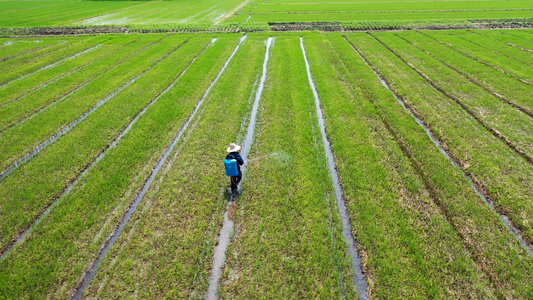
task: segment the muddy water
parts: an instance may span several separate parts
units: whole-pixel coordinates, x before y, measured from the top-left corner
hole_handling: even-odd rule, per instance
[[[49,215],[50,211],[62,201],[64,197],[68,195],[74,186],[78,184],[81,179],[84,178],[87,173],[104,158],[107,153],[116,146],[123,137],[130,131],[132,127],[146,111],[173,87],[186,72],[192,64],[196,61],[197,57],[203,53],[207,47],[213,44],[218,39],[214,38],[208,46],[207,46],[195,56],[182,72],[161,92],[141,110],[108,146],[105,151],[99,154],[97,158],[77,176],[73,182],[69,183],[58,198],[40,214],[38,218],[27,228],[23,231],[15,241],[7,247],[0,257],[0,262],[5,259],[14,248],[25,240],[28,235],[32,232],[33,228],[39,224],[45,218]]]
[[[98,48],[102,46],[102,44],[100,44],[93,47],[87,49],[83,51],[77,53],[71,56],[56,62],[48,65],[31,73],[24,75],[13,80],[0,86],[0,88],[4,88],[8,86],[13,83],[33,75],[38,73],[42,71],[55,66],[59,64],[68,60],[72,59],[89,52]]]
[[[0,173],[0,180],[6,177],[13,171],[19,167],[22,164],[30,160],[37,154],[49,145],[55,142],[61,137],[69,132],[73,128],[83,121],[90,115],[100,107],[106,103],[116,95],[124,89],[130,85],[135,82],[143,75],[155,66],[159,62],[167,57],[181,47],[185,43],[183,43],[171,51],[156,61],[149,67],[132,79],[102,99],[91,108],[80,116],[79,118],[75,120],[55,134],[53,136],[36,147],[30,152],[25,155]]]
[[[207,291],[205,299],[211,300],[219,298],[217,291],[222,272],[222,267],[226,258],[225,253],[230,242],[230,237],[235,223],[228,217],[228,212],[234,203],[233,201],[230,201],[227,206],[225,211],[223,225],[219,237],[219,243],[215,246],[213,258],[213,263]],[[267,66],[270,48],[274,39],[271,37],[267,40],[265,57],[263,65],[262,74],[261,78],[254,101],[246,135],[244,139],[241,153],[242,157],[245,162],[241,169],[244,178],[248,162],[246,161],[250,151],[253,139],[257,116],[258,108],[264,86],[266,80]],[[241,184],[237,187],[241,192]]]
[[[427,125],[413,113],[411,109],[405,105],[404,101],[393,91],[385,80],[369,63],[366,58],[361,55],[358,50],[353,47],[353,44],[352,47],[356,53],[360,56],[367,66],[372,69],[372,70],[384,87],[390,91],[398,102],[415,120],[417,124],[423,128],[426,134],[435,145],[441,153],[445,156],[452,166],[461,171],[463,177],[467,180],[474,191],[491,210],[493,213],[497,214],[501,221],[507,229],[518,241],[531,257],[533,257],[533,245],[525,241],[522,237],[521,231],[512,224],[507,216],[498,212],[495,208],[493,201],[475,185],[473,180],[442,146],[440,142],[433,134]]]
[[[220,77],[246,37],[245,35],[240,40],[234,51],[227,60],[220,71],[199,100],[195,108],[179,131],[174,138],[161,157],[150,175],[126,212],[122,217],[117,227],[110,237],[106,240],[97,257],[92,263],[88,271],[84,274],[71,299],[81,299],[83,293],[90,283],[96,274],[100,263],[106,256],[109,251],[120,235],[146,193],[149,189],[156,176],[164,165],[168,157],[178,143],[191,122],[207,97],[210,91]]]
[[[343,235],[348,245],[352,260],[352,267],[354,271],[356,288],[360,299],[369,299],[367,283],[361,268],[361,260],[357,251],[357,245],[351,233],[351,226],[344,200],[342,188],[339,179],[327,134],[325,130],[324,119],[320,104],[320,99],[313,80],[302,37],[300,37],[300,42],[304,57],[309,81],[315,99],[315,103],[318,120],[326,155],[330,176],[333,183],[336,201],[338,207],[343,229]]]

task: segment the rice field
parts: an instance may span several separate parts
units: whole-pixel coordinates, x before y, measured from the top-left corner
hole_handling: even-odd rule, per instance
[[[252,33],[244,34],[145,34],[3,38],[0,47],[0,236],[0,299],[88,298],[220,298],[419,299],[436,298],[529,299],[533,297],[533,77],[533,37],[531,30],[443,30],[435,31]],[[240,197],[231,198],[222,162],[231,141],[242,145],[245,163]],[[259,4],[257,9],[274,11],[306,4],[286,0]],[[197,18],[223,15],[201,7]],[[146,10],[168,2],[160,2],[116,13]],[[441,1],[442,9],[472,4]],[[529,5],[524,1],[507,1],[518,7]],[[479,2],[496,9],[500,2]],[[54,5],[55,1],[42,1],[42,5]],[[230,1],[225,8],[241,5]]]
[[[388,0],[370,1],[348,0],[333,1],[315,0],[252,0],[242,9],[226,22],[267,22],[271,23],[286,22],[422,22],[465,21],[475,19],[532,19],[533,2],[525,0],[498,1],[466,1],[462,0],[456,1],[441,0],[403,1],[392,1]]]

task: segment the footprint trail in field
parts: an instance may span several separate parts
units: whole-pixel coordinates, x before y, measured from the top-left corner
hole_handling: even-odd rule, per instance
[[[225,253],[230,242],[230,236],[233,230],[234,222],[229,217],[229,210],[234,203],[230,201],[227,206],[224,216],[223,226],[219,235],[219,244],[214,248],[213,264],[206,296],[206,299],[211,300],[218,298],[217,290],[222,273],[222,267],[226,258]],[[254,102],[247,131],[242,148],[242,157],[245,162],[241,170],[244,177],[247,166],[247,158],[250,152],[251,146],[253,139],[257,115],[259,104],[266,79],[267,65],[269,57],[269,52],[274,38],[269,37],[266,46],[266,50],[261,79]]]
[[[211,83],[198,102],[195,108],[179,131],[176,135],[159,160],[148,178],[145,182],[141,190],[137,195],[134,200],[120,220],[118,225],[110,237],[106,240],[97,257],[91,264],[88,271],[83,276],[80,282],[76,287],[71,299],[81,299],[82,296],[85,290],[95,276],[98,269],[99,265],[103,260],[120,235],[146,193],[148,192],[153,181],[167,160],[173,150],[185,132],[206,98],[212,88],[217,82],[247,36],[243,36],[240,40],[238,44],[217,75],[215,79]]]

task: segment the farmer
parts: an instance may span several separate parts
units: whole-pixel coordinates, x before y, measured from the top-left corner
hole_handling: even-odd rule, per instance
[[[239,153],[241,149],[241,147],[235,143],[231,143],[229,149],[228,147],[226,151],[230,153],[226,156],[226,159],[234,159],[237,161],[237,165],[238,175],[236,176],[230,176],[232,194],[236,194],[237,192],[237,187],[242,178],[242,173],[240,167],[240,166],[244,164],[244,163],[243,159]]]

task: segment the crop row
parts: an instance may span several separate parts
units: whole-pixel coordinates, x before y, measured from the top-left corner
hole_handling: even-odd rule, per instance
[[[450,98],[448,94],[433,90],[435,85],[418,75],[416,71],[405,63],[405,59],[392,52],[369,35],[365,40],[371,40],[363,51],[371,52],[377,49],[387,49],[374,54],[384,61],[375,64],[378,69],[383,69],[384,75],[414,109],[430,127],[436,127],[436,135],[443,140],[453,155],[488,193],[502,213],[508,215],[516,226],[522,230],[525,237],[528,241],[533,241],[533,227],[531,227],[532,204],[527,199],[531,198],[530,179],[533,169],[531,164],[508,146],[505,141],[495,136],[494,132],[470,113],[461,104]],[[391,65],[384,70],[385,61],[384,56]],[[375,61],[374,55],[369,55],[369,61]],[[398,73],[392,77],[392,70]],[[415,88],[419,93],[414,93]],[[514,124],[512,119],[510,125]],[[405,79],[407,75],[409,80]]]
[[[474,79],[483,81],[488,87],[501,94],[505,94],[514,98],[518,98],[519,103],[524,98],[523,94],[528,92],[528,88],[516,83],[508,77],[512,77],[528,85],[533,85],[533,73],[527,68],[523,68],[523,64],[485,48],[455,36],[447,32],[438,33],[432,32],[424,32],[423,34],[457,52],[463,55],[461,59],[469,58],[478,62],[479,64],[469,63],[470,66],[480,71],[475,72],[463,71],[469,73]],[[431,46],[436,43],[426,40],[429,44],[427,49],[435,48],[442,51],[443,55],[449,55],[450,51],[441,47]],[[491,71],[485,68],[480,69],[479,63],[490,67],[498,72]],[[447,62],[457,67],[458,63],[454,61],[447,60]],[[502,73],[508,76],[502,76],[501,73]]]
[[[221,298],[247,299],[251,297],[268,298],[326,298],[341,297],[354,298],[356,294],[348,249],[343,237],[331,181],[329,177],[324,149],[322,145],[313,96],[307,78],[304,60],[298,37],[277,37],[271,50],[272,56],[268,68],[266,87],[260,103],[256,131],[249,158],[255,160],[249,164],[243,186],[243,193],[232,212],[236,229],[227,253],[228,258],[221,281]]]
[[[6,27],[13,26],[37,26],[56,25],[76,20],[87,17],[92,17],[103,13],[107,13],[118,10],[142,4],[138,2],[120,1],[108,1],[98,2],[88,1],[72,2],[68,1],[58,6],[52,6],[29,10],[21,11],[5,12],[0,14],[1,17],[0,26]]]
[[[76,56],[59,63],[40,72],[25,77],[5,87],[0,89],[0,97],[6,101],[0,106],[4,106],[18,100],[26,95],[48,86],[57,81],[88,66],[118,49],[122,46],[122,41],[127,42],[133,40],[132,36],[121,39],[114,39],[97,47],[90,48],[86,51],[80,53]]]
[[[45,50],[58,44],[66,42],[65,38],[48,38],[46,39],[5,39],[1,45],[0,43],[0,62],[4,62],[29,53]]]
[[[369,35],[363,34],[350,37],[370,63],[382,73],[393,89],[422,120],[432,129],[432,133],[439,139],[443,141],[443,145],[461,165],[466,172],[486,191],[495,202],[499,211],[508,212],[511,219],[522,230],[525,237],[530,240],[531,234],[527,219],[519,212],[529,210],[530,205],[527,187],[531,172],[531,166],[511,151],[506,145],[482,128],[479,123],[465,113],[460,106],[446,98],[400,59]],[[482,202],[466,199],[465,205],[477,204],[480,213],[474,214],[474,210],[459,206],[456,193],[444,191],[441,195],[451,197],[450,201],[445,202],[452,216],[472,253],[480,262],[484,270],[489,276],[501,293],[517,295],[530,294],[529,287],[524,290],[520,282],[531,272],[526,270],[531,267],[531,263],[518,263],[530,259],[517,244],[510,246],[510,234],[505,235],[495,215],[491,215],[487,208],[483,214]],[[428,175],[445,185],[450,178],[437,173],[430,173],[428,168]],[[482,237],[490,234],[499,235],[499,237]],[[521,272],[516,268],[526,268]],[[468,228],[473,225],[481,228]],[[494,266],[491,271],[487,266]]]
[[[355,3],[321,3],[289,4],[282,4],[276,3],[270,4],[266,3],[259,6],[253,10],[252,14],[266,13],[271,12],[289,12],[293,13],[304,12],[370,12],[377,11],[381,12],[386,11],[390,12],[395,11],[427,11],[444,10],[448,11],[461,10],[487,10],[510,9],[532,9],[531,1],[523,0],[518,1],[513,1],[508,3],[496,1],[481,1],[471,2],[465,1],[457,2],[451,1],[433,2],[407,2],[399,3],[389,2]]]
[[[0,106],[0,116],[2,116],[0,123],[0,131],[4,131],[8,128],[15,126],[20,126],[20,123],[36,115],[66,99],[70,99],[69,96],[88,84],[93,80],[111,70],[140,52],[154,40],[146,39],[139,41],[135,38],[116,39],[110,47],[105,47],[98,52],[103,55],[95,57],[92,61],[78,69],[74,69],[69,73],[58,74],[56,78],[50,81],[39,84],[38,86],[12,101]],[[21,81],[23,86],[26,81]]]
[[[136,211],[116,245],[116,250],[107,257],[89,290],[88,297],[129,297],[134,295],[128,286],[139,283],[138,294],[145,298],[176,297],[176,298],[199,297],[205,293],[207,287],[216,231],[222,219],[223,210],[226,204],[225,193],[227,182],[220,172],[221,151],[232,141],[242,138],[252,104],[251,100],[257,83],[264,51],[264,39],[253,39],[247,38],[241,46],[228,66],[206,99],[201,110],[193,120],[184,138],[178,144],[169,161]],[[213,128],[223,128],[223,130],[213,130]]]
[[[364,12],[354,13],[350,12],[344,13],[302,13],[298,14],[292,13],[252,14],[248,22],[322,22],[363,21],[388,21],[392,20],[397,21],[430,20],[434,21],[445,20],[459,20],[482,19],[525,19],[531,17],[531,10],[499,10],[477,11],[473,10],[471,11],[452,11],[402,12]],[[245,22],[248,17],[248,14],[237,14],[226,22]]]
[[[81,274],[85,270],[112,229],[123,211],[151,171],[153,163],[162,152],[163,148],[173,136],[213,76],[235,43],[235,39],[222,38],[204,52],[177,83],[148,110],[122,139],[73,189],[41,224],[35,228],[31,236],[13,252],[9,258],[3,261],[2,283],[0,287],[2,294],[15,296],[25,294],[39,297],[51,293],[59,297],[67,296]],[[166,76],[164,70],[171,70],[175,68],[175,61],[171,59],[162,60],[162,67],[153,69],[155,77],[140,77],[152,82],[146,86],[139,84],[129,90],[133,93],[142,89],[154,94],[158,91],[150,89],[154,84],[158,87],[158,76]],[[26,277],[31,278],[26,285],[17,285],[11,284]],[[34,257],[40,256],[34,264],[26,265],[27,257]],[[101,122],[107,120],[104,115],[94,121]],[[145,101],[151,98],[139,96],[138,100]],[[169,73],[174,74],[179,73],[178,69]],[[48,249],[43,252],[35,249]],[[41,288],[35,289],[35,283]],[[120,108],[119,102],[114,107]],[[173,57],[179,56],[175,51]]]
[[[28,61],[26,56],[16,59],[8,61],[2,63],[4,72],[0,76],[0,83],[2,88],[16,81],[51,67],[55,65],[56,63],[73,58],[77,54],[99,45],[109,38],[104,36],[102,37],[96,37],[80,39],[66,44],[56,45],[52,51],[44,51],[43,56],[42,54],[33,56]]]
[[[6,239],[11,238],[22,229],[27,227],[44,208],[49,206],[57,199],[63,196],[64,187],[78,178],[88,167],[102,151],[106,150],[119,133],[152,98],[154,94],[170,82],[174,73],[178,73],[199,49],[202,45],[201,40],[191,43],[186,43],[170,56],[161,62],[130,86],[122,91],[108,104],[97,111],[83,122],[74,130],[40,153],[31,164],[26,164],[0,183],[3,199],[7,199],[2,203],[1,211],[10,211],[10,216],[2,220],[0,227]],[[180,56],[179,62],[174,64],[167,62]],[[168,45],[176,43],[183,43],[183,39],[171,41]],[[41,177],[43,172],[51,176]],[[33,199],[26,202],[22,199]],[[2,245],[6,245],[4,239]]]
[[[75,120],[113,98],[121,89],[132,83],[136,77],[152,65],[165,54],[164,51],[172,41],[168,41],[164,36],[159,36],[157,40],[153,40],[141,53],[114,68],[73,93],[69,94],[66,99],[20,124],[5,131],[0,137],[0,147],[5,150],[0,155],[0,166],[2,170],[28,155],[33,155],[51,139],[61,134],[70,127],[75,126]]]
[[[227,198],[227,182],[220,168],[225,146],[234,141],[242,144],[265,55],[265,35],[249,35],[239,47],[236,35],[227,35],[209,44],[209,36],[159,35],[139,39],[135,36],[109,38],[101,48],[102,54],[79,57],[78,65],[39,75],[44,82],[66,70],[71,73],[12,103],[26,103],[26,111],[41,111],[0,134],[2,169],[51,136],[56,138],[0,182],[0,250],[0,295],[9,298],[70,297],[75,287],[81,296],[88,284],[79,277],[92,279],[83,297],[204,298]],[[495,69],[434,40],[424,33],[307,34],[302,35],[325,121],[325,129],[333,155],[369,292],[375,298],[532,298],[532,277],[532,211],[530,184],[533,166],[524,158],[531,154],[531,117],[497,96],[519,103],[511,89],[495,91]],[[325,151],[321,141],[321,128],[298,35],[277,35],[271,50],[266,82],[259,106],[257,122],[241,196],[229,206],[228,216],[235,224],[219,289],[222,298],[356,298],[355,272],[343,232]],[[502,221],[508,216],[526,242],[511,234]],[[49,98],[32,107],[29,96],[49,94]],[[504,73],[509,83],[529,86]],[[39,82],[28,76],[19,82]],[[510,146],[526,151],[521,154]],[[56,93],[63,84],[68,87]]]
[[[533,118],[517,109],[513,106],[506,103],[477,84],[479,82],[473,82],[456,70],[449,67],[448,63],[437,56],[428,54],[424,49],[415,47],[401,36],[385,33],[373,33],[374,38],[386,45],[405,60],[409,62],[410,66],[426,78],[435,88],[440,90],[449,98],[457,102],[467,112],[491,132],[502,139],[518,152],[522,154],[533,164]],[[467,65],[468,60],[462,60],[462,64]],[[447,59],[453,61],[453,57]],[[522,83],[516,81],[517,85]]]

